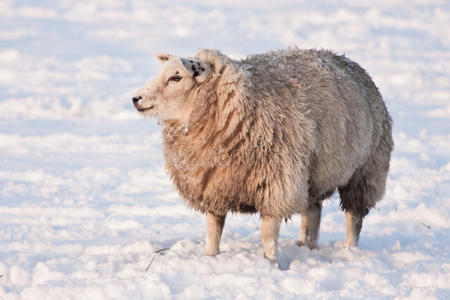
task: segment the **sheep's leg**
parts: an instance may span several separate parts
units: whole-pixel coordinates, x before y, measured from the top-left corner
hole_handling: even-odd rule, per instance
[[[277,248],[279,231],[280,227],[281,219],[276,217],[268,216],[262,216],[261,234],[265,257],[271,262],[274,263],[278,262],[278,250]]]
[[[383,136],[371,159],[368,160],[360,169],[356,170],[346,185],[338,188],[341,200],[341,208],[346,212],[346,237],[343,246],[357,246],[362,225],[363,219],[368,213],[382,197],[384,193],[391,153],[393,145],[391,134],[391,125],[389,121],[385,121],[383,125],[385,131]]]
[[[362,228],[363,216],[354,213],[349,211],[346,211],[346,236],[344,245],[347,246],[357,246],[361,229]]]
[[[225,221],[226,216],[222,216],[216,215],[212,213],[207,213],[207,228],[205,254],[207,255],[214,256],[218,254],[219,250],[219,246],[223,228]]]
[[[315,203],[310,206],[306,212],[302,213],[302,221],[299,236],[298,246],[306,246],[311,249],[316,248],[319,236],[320,221],[321,217],[322,203]]]

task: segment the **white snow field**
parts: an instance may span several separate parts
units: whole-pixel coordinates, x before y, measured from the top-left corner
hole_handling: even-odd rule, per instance
[[[141,1],[66,0],[62,1],[0,0],[0,299],[450,299],[450,4],[449,0],[307,1],[239,1],[235,0]],[[258,215],[234,215],[227,218],[219,256],[204,257],[205,216],[187,208],[167,177],[162,156],[160,129],[155,121],[141,118],[130,104],[133,93],[159,71],[153,54],[165,51],[179,55],[194,55],[199,48],[217,48],[234,58],[295,45],[301,48],[329,48],[356,61],[368,70],[379,87],[394,120],[395,147],[385,197],[365,219],[359,248],[339,248],[335,243],[344,239],[345,225],[337,194],[325,203],[318,250],[295,246],[300,222],[299,215],[282,225],[280,239],[280,268],[264,260],[260,238]]]

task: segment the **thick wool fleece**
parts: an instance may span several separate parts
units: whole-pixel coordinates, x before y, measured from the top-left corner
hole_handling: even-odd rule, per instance
[[[359,65],[343,56],[338,56],[329,51],[291,49],[250,56],[240,61],[234,61],[215,50],[201,50],[195,58],[208,64],[211,69],[210,77],[195,86],[186,98],[187,122],[173,120],[164,122],[163,139],[167,167],[174,183],[188,205],[200,211],[223,215],[229,212],[259,212],[263,215],[286,218],[296,213],[302,213],[310,206],[320,202],[339,189],[342,208],[363,216],[383,196],[393,143],[391,131],[391,120],[381,96],[368,74]]]

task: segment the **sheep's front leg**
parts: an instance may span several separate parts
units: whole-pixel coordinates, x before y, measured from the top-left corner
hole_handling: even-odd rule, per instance
[[[301,222],[301,229],[300,229],[298,245],[301,246],[306,246],[311,249],[316,248],[319,236],[319,232],[322,206],[321,203],[316,203],[311,205],[306,212],[302,213]]]
[[[270,262],[274,263],[278,262],[278,250],[277,248],[279,231],[280,227],[281,219],[270,216],[262,216],[262,220],[261,231],[262,241],[264,249],[264,255]]]
[[[212,213],[207,213],[207,224],[206,245],[205,254],[207,255],[214,256],[218,254],[219,250],[219,246],[223,228],[225,221],[226,215],[222,216],[216,215]]]

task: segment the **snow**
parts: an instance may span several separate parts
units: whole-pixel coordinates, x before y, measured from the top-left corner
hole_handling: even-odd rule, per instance
[[[450,57],[450,2],[441,0],[384,1],[216,1],[190,0],[177,3],[162,1],[22,1],[2,0],[0,4],[0,299],[297,299],[301,298],[342,299],[450,299]],[[340,248],[337,243],[345,238],[345,221],[335,194],[324,206],[318,250],[295,246],[300,224],[300,216],[282,224],[279,243],[280,269],[263,258],[258,216],[234,215],[227,218],[219,256],[204,257],[205,217],[186,207],[169,180],[162,157],[160,128],[154,121],[143,119],[135,112],[130,100],[135,90],[157,73],[158,65],[152,55],[165,51],[180,55],[192,55],[200,48],[217,48],[234,58],[293,45],[305,48],[330,48],[359,62],[374,78],[393,116],[395,147],[385,197],[365,219],[359,248]]]

